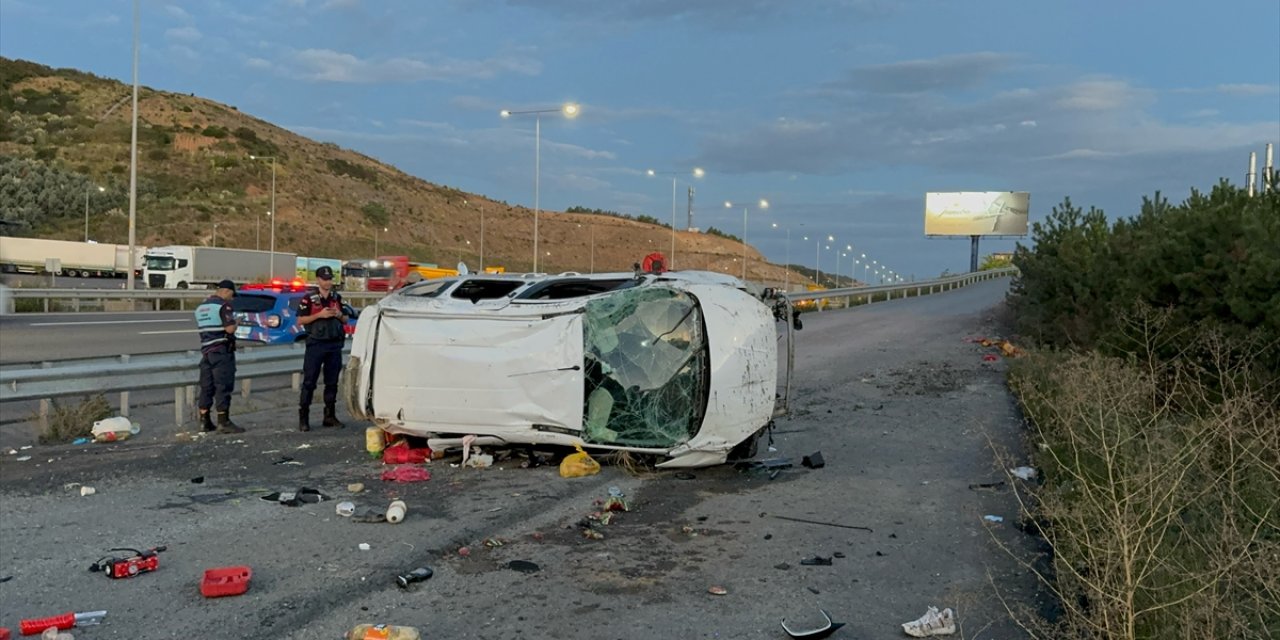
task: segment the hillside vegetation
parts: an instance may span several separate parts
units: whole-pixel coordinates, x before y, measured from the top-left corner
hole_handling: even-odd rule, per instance
[[[211,244],[216,230],[217,245],[267,249],[270,219],[271,162],[249,157],[276,157],[277,250],[347,259],[372,256],[376,229],[379,254],[406,254],[420,261],[452,265],[460,259],[477,264],[483,211],[485,263],[522,271],[531,267],[532,210],[422,180],[353,151],[311,140],[224,105],[194,96],[142,88],[139,96],[138,241],[143,244]],[[131,86],[76,70],[52,68],[27,61],[0,58],[0,201],[5,202],[3,233],[66,239],[83,239],[85,194],[89,192],[90,238],[105,242],[126,242]],[[616,216],[543,211],[541,221],[542,270],[624,270],[649,252],[669,250],[670,228]],[[675,266],[739,273],[743,246],[732,239],[703,233],[679,232]],[[767,264],[755,250],[748,250],[749,274],[753,280],[783,281],[783,268]]]

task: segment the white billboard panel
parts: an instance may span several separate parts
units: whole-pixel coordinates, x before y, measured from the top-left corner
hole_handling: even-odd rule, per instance
[[[925,234],[970,236],[977,235],[1026,235],[1028,231],[1029,192],[931,192],[926,194],[925,211]]]

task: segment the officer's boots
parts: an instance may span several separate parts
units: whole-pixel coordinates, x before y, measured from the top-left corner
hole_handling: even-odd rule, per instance
[[[244,433],[246,430],[232,422],[229,416],[229,411],[221,410],[217,412],[217,430],[219,433],[234,434]]]
[[[208,410],[199,412],[202,431],[207,432],[211,432],[215,430],[215,425],[213,422],[212,415]]]
[[[309,407],[304,406],[299,408],[299,420],[298,427],[299,431],[305,432],[310,431],[311,428],[309,422]]]
[[[342,428],[346,425],[337,418],[335,404],[326,404],[324,411],[324,419],[322,425],[326,427]]]

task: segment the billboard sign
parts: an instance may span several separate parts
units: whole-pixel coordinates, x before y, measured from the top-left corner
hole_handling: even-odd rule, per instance
[[[925,234],[966,236],[985,235],[1026,235],[1028,231],[1029,192],[931,192],[926,194],[925,207]]]

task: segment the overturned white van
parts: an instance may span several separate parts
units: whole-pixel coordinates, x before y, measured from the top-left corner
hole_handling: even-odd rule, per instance
[[[691,271],[662,273],[471,275],[421,282],[394,293],[361,312],[343,384],[350,412],[391,432],[424,436],[438,445],[465,435],[478,435],[477,444],[579,444],[588,449],[633,451],[665,457],[661,467],[696,467],[723,463],[731,455],[753,455],[757,438],[774,416],[778,374],[778,338],[773,307],[747,292],[739,280],[716,273]]]

